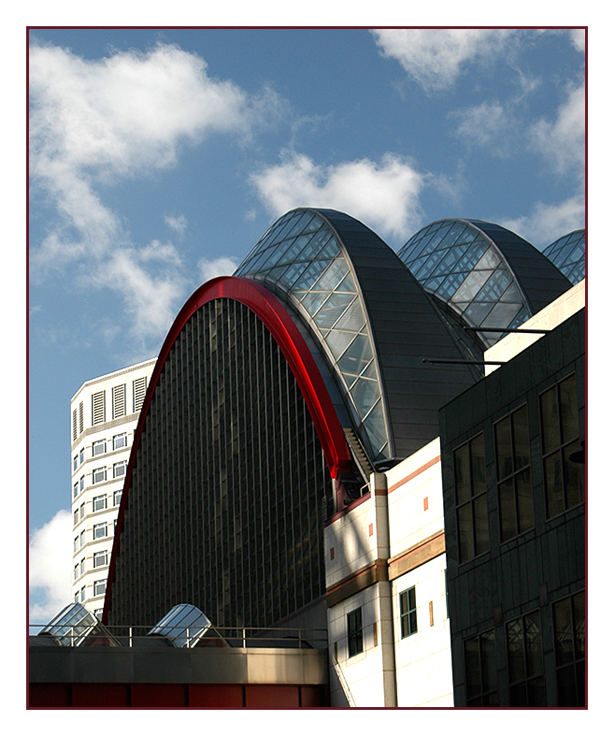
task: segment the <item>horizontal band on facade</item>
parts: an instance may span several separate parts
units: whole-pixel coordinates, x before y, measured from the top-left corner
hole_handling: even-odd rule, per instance
[[[441,461],[441,457],[442,456],[438,455],[410,474],[394,484],[388,487],[388,493],[390,493],[398,488],[399,488],[409,481],[416,477],[431,467]]]

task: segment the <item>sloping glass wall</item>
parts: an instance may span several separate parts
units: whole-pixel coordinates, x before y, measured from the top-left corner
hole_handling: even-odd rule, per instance
[[[585,229],[580,229],[567,234],[559,238],[544,249],[543,254],[574,284],[576,284],[585,278],[585,252],[586,248]]]

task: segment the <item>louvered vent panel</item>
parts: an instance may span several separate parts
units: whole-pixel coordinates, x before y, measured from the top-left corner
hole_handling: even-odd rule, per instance
[[[126,412],[126,385],[122,384],[112,388],[112,411],[113,419],[125,416]]]
[[[133,411],[138,413],[141,409],[143,404],[147,386],[147,381],[146,377],[142,377],[133,381]]]
[[[100,424],[105,422],[105,392],[101,391],[92,395],[92,425]]]
[[[79,404],[79,434],[83,433],[84,427],[84,417],[83,402],[82,400]]]
[[[75,441],[77,437],[77,411],[75,408],[72,413],[72,437],[73,441]]]

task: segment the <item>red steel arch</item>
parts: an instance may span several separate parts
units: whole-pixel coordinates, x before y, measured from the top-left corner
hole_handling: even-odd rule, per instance
[[[299,330],[283,305],[269,290],[256,281],[239,277],[217,277],[205,283],[194,292],[179,312],[163,344],[148,386],[136,429],[126,474],[117,522],[109,569],[108,582],[102,620],[107,622],[111,586],[113,582],[126,501],[137,451],[150,404],[159,378],[172,346],[189,319],[203,305],[215,299],[226,298],[240,302],[254,312],[267,328],[273,337],[289,365],[306,403],[320,441],[329,470],[333,479],[350,469],[351,461],[350,454],[343,430],[321,374],[312,355]]]

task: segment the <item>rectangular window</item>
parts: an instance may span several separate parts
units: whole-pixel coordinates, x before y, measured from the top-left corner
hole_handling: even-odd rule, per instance
[[[79,564],[76,564],[74,567],[74,580],[76,580],[78,578],[79,574]]]
[[[78,465],[78,455],[75,455],[73,459],[73,471],[77,469]]]
[[[112,387],[112,418],[114,419],[125,416],[126,412],[126,385],[124,384]]]
[[[400,593],[400,608],[401,630],[401,635],[402,639],[416,633],[418,629],[417,624],[417,612],[415,587],[412,587]]]
[[[545,489],[547,504],[547,518],[552,517],[584,501],[584,475],[583,452],[579,436],[578,410],[575,374],[572,374],[542,394],[540,398],[542,446]]]
[[[557,602],[553,606],[553,621],[555,645],[556,668],[558,699],[558,706],[585,706],[585,592],[580,592]]]
[[[97,440],[92,443],[92,458],[106,453],[106,442],[103,438],[102,440]]]
[[[79,602],[79,593],[77,590],[74,595],[74,602],[77,603]]]
[[[82,503],[79,508],[80,518],[81,519],[84,517],[85,513],[85,503]]]
[[[126,433],[122,433],[113,437],[113,449],[115,450],[127,447],[127,437]]]
[[[86,587],[84,586],[83,586],[80,591],[80,598],[81,602],[85,601],[86,596],[85,598]]]
[[[79,536],[74,537],[74,541],[73,552],[76,552],[79,548]]]
[[[79,492],[79,487],[77,482],[75,482],[75,483],[73,486],[73,499],[77,497]]]
[[[456,495],[459,559],[463,562],[471,559],[489,550],[489,540],[487,506],[487,491],[485,473],[485,460],[484,437],[482,433],[454,452],[455,483]]]
[[[85,572],[86,567],[85,562],[86,564],[85,558],[82,558],[80,562],[80,575],[83,575]]]
[[[93,393],[91,398],[92,408],[92,425],[101,424],[105,422],[106,418],[105,395],[105,390]]]
[[[511,621],[506,624],[507,651],[510,706],[546,706],[546,698],[543,659],[543,653],[539,612],[534,612]]]
[[[118,490],[113,493],[113,504],[114,506],[118,506],[120,504],[122,495],[122,490]]]
[[[79,537],[79,547],[83,547],[83,546],[85,543],[85,530],[82,530]]]
[[[80,511],[76,510],[74,512],[74,525],[78,524],[79,520],[79,512]]]
[[[98,551],[93,554],[93,567],[96,568],[107,565],[108,559],[107,551]]]
[[[93,528],[93,538],[94,540],[106,537],[107,535],[107,523],[100,523],[98,524],[94,524],[92,530]]]
[[[126,461],[121,461],[113,464],[113,478],[118,478],[124,476],[126,472]]]
[[[107,471],[106,467],[101,467],[93,470],[92,475],[92,483],[94,484],[102,482],[106,480],[107,476]]]
[[[133,412],[138,412],[141,410],[145,396],[147,385],[147,380],[145,376],[141,378],[137,379],[132,382],[133,392]]]
[[[93,512],[101,511],[107,508],[107,498],[105,494],[99,495],[94,497],[92,503],[93,508]]]
[[[500,538],[503,542],[534,527],[534,514],[533,493],[530,474],[529,434],[527,404],[494,424],[497,467],[498,492],[500,519]]]
[[[79,488],[82,492],[85,486],[85,476],[81,476],[80,480],[79,481]]]
[[[495,648],[495,635],[494,630],[490,630],[464,642],[466,681],[466,706],[497,706],[499,703],[498,699]]]
[[[81,448],[79,452],[79,464],[82,464],[84,461],[84,448]]]
[[[358,608],[347,614],[348,657],[350,658],[358,654],[363,652],[362,614],[361,608]]]
[[[93,592],[94,596],[97,596],[105,594],[106,588],[106,579],[102,579],[94,582],[93,588]]]

